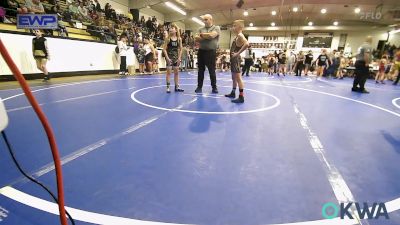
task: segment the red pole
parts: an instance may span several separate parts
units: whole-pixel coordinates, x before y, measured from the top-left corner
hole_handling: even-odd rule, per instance
[[[60,160],[59,153],[54,134],[48,120],[31,91],[30,88],[25,79],[13,61],[8,52],[1,39],[0,40],[0,50],[1,54],[12,72],[15,78],[17,79],[34,110],[39,118],[45,131],[49,141],[55,166],[57,182],[58,199],[58,203],[60,216],[60,220],[62,225],[68,225],[67,220],[66,214],[64,206],[64,193],[63,186],[62,169]]]

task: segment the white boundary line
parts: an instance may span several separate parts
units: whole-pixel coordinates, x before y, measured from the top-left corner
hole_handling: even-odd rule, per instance
[[[95,151],[104,146],[118,139],[131,133],[152,123],[165,116],[169,112],[163,112],[162,114],[156,115],[145,120],[139,123],[135,124],[116,134],[110,137],[102,139],[98,141],[73,152],[72,153],[61,158],[61,165],[64,165],[91,152]],[[35,177],[39,177],[44,175],[55,169],[54,163],[49,163],[41,168],[36,172],[31,175]],[[179,109],[184,107],[184,106],[192,103],[198,100],[194,97],[193,99],[178,106],[174,109]]]
[[[396,107],[400,109],[400,105],[397,104],[397,101],[400,100],[400,98],[396,98],[392,100],[392,104]]]
[[[263,77],[257,76],[250,76],[249,79],[245,79],[244,81],[245,83],[248,81],[261,81],[272,82],[276,82],[277,83],[282,81],[278,80],[265,80],[268,79],[275,79],[275,75],[271,76],[267,76]],[[228,78],[231,77],[231,73],[227,74],[219,72],[216,73],[217,79],[217,80],[222,80],[227,81]],[[312,82],[312,79],[310,77],[306,77],[306,79],[304,80],[297,80],[299,81],[293,80],[285,81],[285,83],[290,83],[288,84],[297,83],[307,83]],[[198,75],[191,72],[188,72],[188,75],[191,76],[196,76]],[[285,79],[285,77],[283,76],[279,76],[278,79]],[[218,79],[218,76],[222,76],[227,78],[220,78]],[[290,75],[289,77],[291,77]],[[207,80],[209,80],[208,78]],[[229,81],[231,81],[230,79]],[[205,77],[206,79],[206,76]]]
[[[134,87],[130,87],[132,88],[116,90],[114,91],[102,92],[94,94],[87,95],[70,98],[54,101],[53,102],[41,103],[39,104],[40,106],[52,104],[57,103],[59,103],[71,101],[83,99],[93,97],[105,95],[122,91],[130,90],[136,88]],[[27,109],[32,108],[32,106],[28,105],[30,106],[16,107],[18,108],[7,109],[7,112],[12,112]]]
[[[352,84],[340,83],[336,81],[332,82],[329,82],[329,80],[323,79],[319,79],[318,81],[325,83],[331,84],[332,85],[336,85],[332,87],[334,87],[339,86],[348,88],[350,90],[352,88]],[[369,85],[368,85],[367,89],[383,91],[388,92],[399,92],[400,90],[400,89],[396,90],[389,90],[382,88],[376,87],[372,87],[373,84]]]
[[[67,207],[67,209],[75,219],[80,221],[98,224],[108,224],[129,225],[133,224],[140,225],[161,225],[174,224],[172,223],[167,223],[144,221],[120,217],[105,215]],[[8,186],[0,189],[0,194],[21,203],[43,211],[58,215],[57,205],[48,201],[27,194]],[[394,112],[384,108],[372,104],[357,100],[329,93],[285,85],[247,81],[247,82],[257,84],[265,84],[267,85],[283,87],[300,90],[331,96],[355,102],[378,109],[396,116],[400,118],[400,114]],[[358,224],[358,220],[342,220],[338,218],[330,219],[310,221],[278,224],[273,225],[351,225]],[[398,198],[385,203],[386,206],[389,213],[396,211],[400,209],[400,198]],[[63,85],[65,86],[70,86],[83,83],[76,83],[74,84]],[[10,96],[7,100],[21,95]],[[61,87],[59,85],[51,88]],[[113,80],[105,80],[109,82]]]
[[[84,84],[98,83],[103,82],[117,81],[136,80],[148,80],[146,79],[153,80],[163,80],[166,78],[158,77],[148,77],[150,78],[142,77],[134,77],[130,78],[120,78],[106,79],[90,81],[79,82],[65,83],[65,84],[42,86],[36,86],[41,88],[33,90],[32,89],[32,93],[39,92],[46,90],[58,88]],[[5,101],[21,96],[25,95],[24,93],[21,93],[14,95],[4,98],[3,101]],[[180,80],[193,80],[196,78],[180,78]],[[17,89],[8,89],[11,90],[19,90]],[[2,90],[5,91],[9,91],[7,90]]]
[[[276,97],[275,96],[268,93],[251,89],[246,88],[246,91],[250,91],[262,94],[268,96],[272,97],[275,101],[275,103],[271,106],[265,107],[258,109],[253,110],[235,111],[231,112],[219,111],[200,111],[192,110],[174,109],[162,107],[160,107],[148,104],[141,101],[136,98],[135,95],[141,91],[149,89],[157,88],[162,87],[166,87],[166,85],[160,85],[156,86],[152,86],[136,90],[131,95],[132,100],[137,103],[142,105],[148,107],[165,111],[183,112],[186,113],[207,114],[239,114],[252,113],[270,110],[279,106],[280,104],[280,100]],[[198,84],[181,84],[181,86],[195,86]],[[219,86],[222,87],[231,87],[229,86]],[[201,96],[200,94],[199,97]]]
[[[319,93],[319,94],[331,96],[350,101],[355,102],[372,107],[386,112],[394,115],[398,117],[400,117],[400,114],[395,112],[376,105],[358,100],[353,99],[351,98],[338,95],[326,92],[318,91],[315,90],[298,87],[285,85],[277,84],[265,83],[253,82],[249,82],[247,83],[262,84],[273,86],[283,87],[287,88],[300,90],[310,92]]]
[[[75,220],[96,224],[113,225],[181,225],[183,224],[146,221],[122,217],[114,216],[91,212],[70,207],[66,207],[67,210]],[[9,186],[0,189],[0,194],[1,194],[20,203],[55,215],[59,215],[58,209],[58,205],[52,202],[38,198],[34,196],[27,194]],[[274,224],[275,225],[353,225],[358,224],[357,220],[343,219],[343,220],[338,217],[333,219],[328,219],[309,221],[288,223]],[[390,212],[389,208],[394,209],[392,208],[400,205],[400,198],[387,203],[388,207],[388,212]]]

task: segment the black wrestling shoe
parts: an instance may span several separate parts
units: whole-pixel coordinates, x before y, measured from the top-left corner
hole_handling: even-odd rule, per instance
[[[197,87],[195,91],[195,93],[199,93],[197,94],[202,93],[202,88]]]
[[[361,92],[360,90],[360,93],[369,94],[370,92],[365,89],[364,88]]]
[[[212,88],[212,93],[214,94],[218,94],[218,90],[215,86],[215,88]]]
[[[238,98],[231,101],[233,103],[244,103],[244,97],[239,95],[239,97]]]
[[[184,90],[179,88],[180,87],[175,87],[175,92],[184,92]]]
[[[231,92],[230,94],[226,94],[225,97],[231,98],[235,98],[236,97],[235,92]]]

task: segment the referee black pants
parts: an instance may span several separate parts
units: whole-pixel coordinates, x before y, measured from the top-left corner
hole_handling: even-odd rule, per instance
[[[245,63],[243,67],[242,73],[242,77],[245,73],[247,77],[248,75],[249,77],[249,74],[250,68],[252,64],[252,60],[251,58],[247,59],[249,58],[245,58]]]
[[[127,72],[126,57],[127,56],[120,56],[121,61],[120,64],[120,72],[125,72],[123,73]]]
[[[357,90],[357,89],[361,91],[365,90],[365,84],[367,79],[369,75],[369,68],[366,64],[364,60],[357,60],[355,63],[355,76],[353,84],[353,90]],[[358,87],[359,85],[359,89]]]
[[[210,75],[211,84],[212,88],[217,88],[216,81],[216,75],[215,71],[216,65],[216,50],[207,50],[199,49],[198,54],[198,88],[202,88],[203,86],[205,68],[207,67]]]

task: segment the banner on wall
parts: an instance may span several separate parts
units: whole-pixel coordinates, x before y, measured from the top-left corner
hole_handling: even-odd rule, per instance
[[[331,48],[333,36],[333,33],[304,33],[303,46],[301,47],[308,48]]]
[[[17,28],[20,29],[57,29],[58,27],[58,18],[56,14],[18,14],[17,17]]]
[[[254,48],[260,49],[279,50],[290,49],[294,49],[296,44],[297,36],[293,36],[291,35],[290,37],[278,36],[249,36],[248,39],[249,42],[253,49]]]

